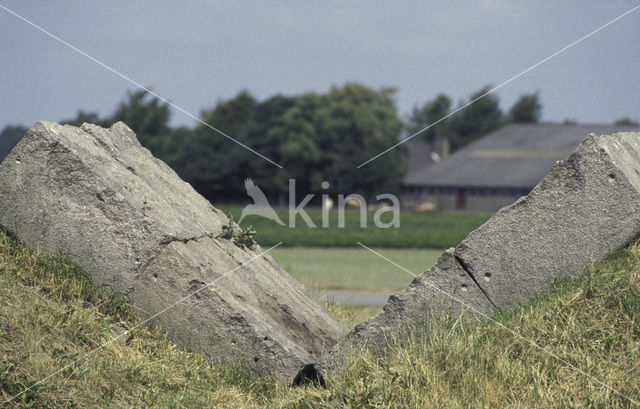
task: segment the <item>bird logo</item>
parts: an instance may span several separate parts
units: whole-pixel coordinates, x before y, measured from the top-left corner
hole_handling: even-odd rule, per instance
[[[248,196],[252,198],[254,203],[244,207],[238,224],[240,224],[245,217],[249,215],[257,215],[274,221],[280,225],[284,226],[285,224],[278,216],[270,204],[262,190],[250,179],[246,179],[244,185]]]

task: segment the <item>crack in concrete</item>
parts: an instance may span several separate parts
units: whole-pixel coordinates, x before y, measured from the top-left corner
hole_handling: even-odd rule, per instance
[[[160,244],[164,246],[161,250],[168,245],[175,242],[181,242],[185,244],[191,241],[196,241],[200,239],[203,239],[207,237],[212,237],[208,234],[210,233],[205,233],[199,236],[195,236],[187,238],[180,238],[173,236],[166,236],[161,239]]]
[[[494,308],[498,311],[499,311],[498,307],[497,307],[488,295],[487,293],[482,287],[471,272],[469,268],[465,262],[463,261],[461,257],[454,253],[454,256],[456,260],[460,266],[467,274],[471,279],[484,295]]]

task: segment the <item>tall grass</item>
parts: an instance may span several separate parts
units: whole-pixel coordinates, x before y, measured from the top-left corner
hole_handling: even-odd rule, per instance
[[[342,375],[328,381],[326,387],[310,386],[291,388],[268,379],[258,379],[223,367],[171,344],[160,330],[144,327],[115,342],[2,407],[73,408],[386,408],[631,408],[635,406],[629,401],[490,322],[474,325],[461,321],[453,328],[438,328],[425,338],[405,339],[386,359],[377,359],[365,351],[354,351]],[[137,322],[125,304],[91,285],[78,269],[62,259],[40,257],[0,232],[0,403],[100,345]],[[640,246],[634,245],[601,261],[583,278],[560,282],[554,292],[497,317],[500,322],[636,401],[640,400]]]

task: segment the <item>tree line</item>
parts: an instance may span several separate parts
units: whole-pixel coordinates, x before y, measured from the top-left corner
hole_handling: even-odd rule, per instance
[[[326,193],[330,195],[358,193],[369,199],[379,193],[398,192],[407,164],[407,144],[402,144],[359,170],[355,167],[426,127],[436,123],[417,137],[430,143],[445,139],[455,150],[508,122],[538,122],[542,108],[537,93],[524,94],[505,114],[500,110],[498,97],[493,94],[482,97],[490,88],[484,87],[458,103],[458,108],[477,99],[473,104],[440,121],[456,109],[451,98],[443,93],[415,108],[408,117],[402,119],[395,106],[395,88],[374,89],[352,81],[341,86],[334,86],[324,93],[309,92],[294,96],[276,95],[259,102],[249,91],[241,91],[233,98],[219,101],[212,107],[201,110],[200,119],[284,167],[279,168],[201,123],[193,127],[172,127],[170,107],[144,91],[129,92],[110,115],[103,117],[94,112],[79,111],[75,117],[60,122],[79,126],[85,121],[107,127],[117,121],[123,121],[135,131],[141,143],[169,165],[203,195],[214,202],[245,201],[244,180],[250,178],[273,200],[282,203],[288,200],[288,179],[296,179],[296,191],[303,196],[309,193]],[[3,130],[0,140],[6,135],[23,134],[26,128],[11,125]],[[320,188],[323,181],[329,182],[329,189]]]

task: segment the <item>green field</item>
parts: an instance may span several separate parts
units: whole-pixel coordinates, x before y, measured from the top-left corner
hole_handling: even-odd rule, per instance
[[[329,228],[309,228],[299,216],[296,220],[296,227],[280,226],[276,222],[257,216],[248,216],[242,223],[243,227],[251,225],[257,230],[256,239],[262,246],[269,247],[281,242],[287,247],[354,247],[356,240],[370,247],[399,248],[427,248],[440,249],[455,246],[473,230],[486,221],[493,214],[489,212],[424,212],[402,211],[400,215],[400,228],[376,228],[373,222],[374,212],[367,212],[367,228],[360,228],[360,210],[348,208],[345,212],[345,228],[338,228],[338,210],[329,211]],[[305,209],[316,226],[322,226],[322,212],[320,208],[311,208]],[[224,206],[219,206],[222,210],[230,212],[237,222],[244,206]],[[283,207],[275,209],[284,224],[289,222],[288,209]],[[383,217],[382,222],[389,221]]]
[[[275,248],[271,253],[278,263],[288,272],[299,281],[311,288],[360,290],[373,291],[395,291],[405,288],[414,278],[409,274],[369,251],[363,248]],[[441,251],[428,249],[378,249],[374,250],[418,275],[434,264]]]

